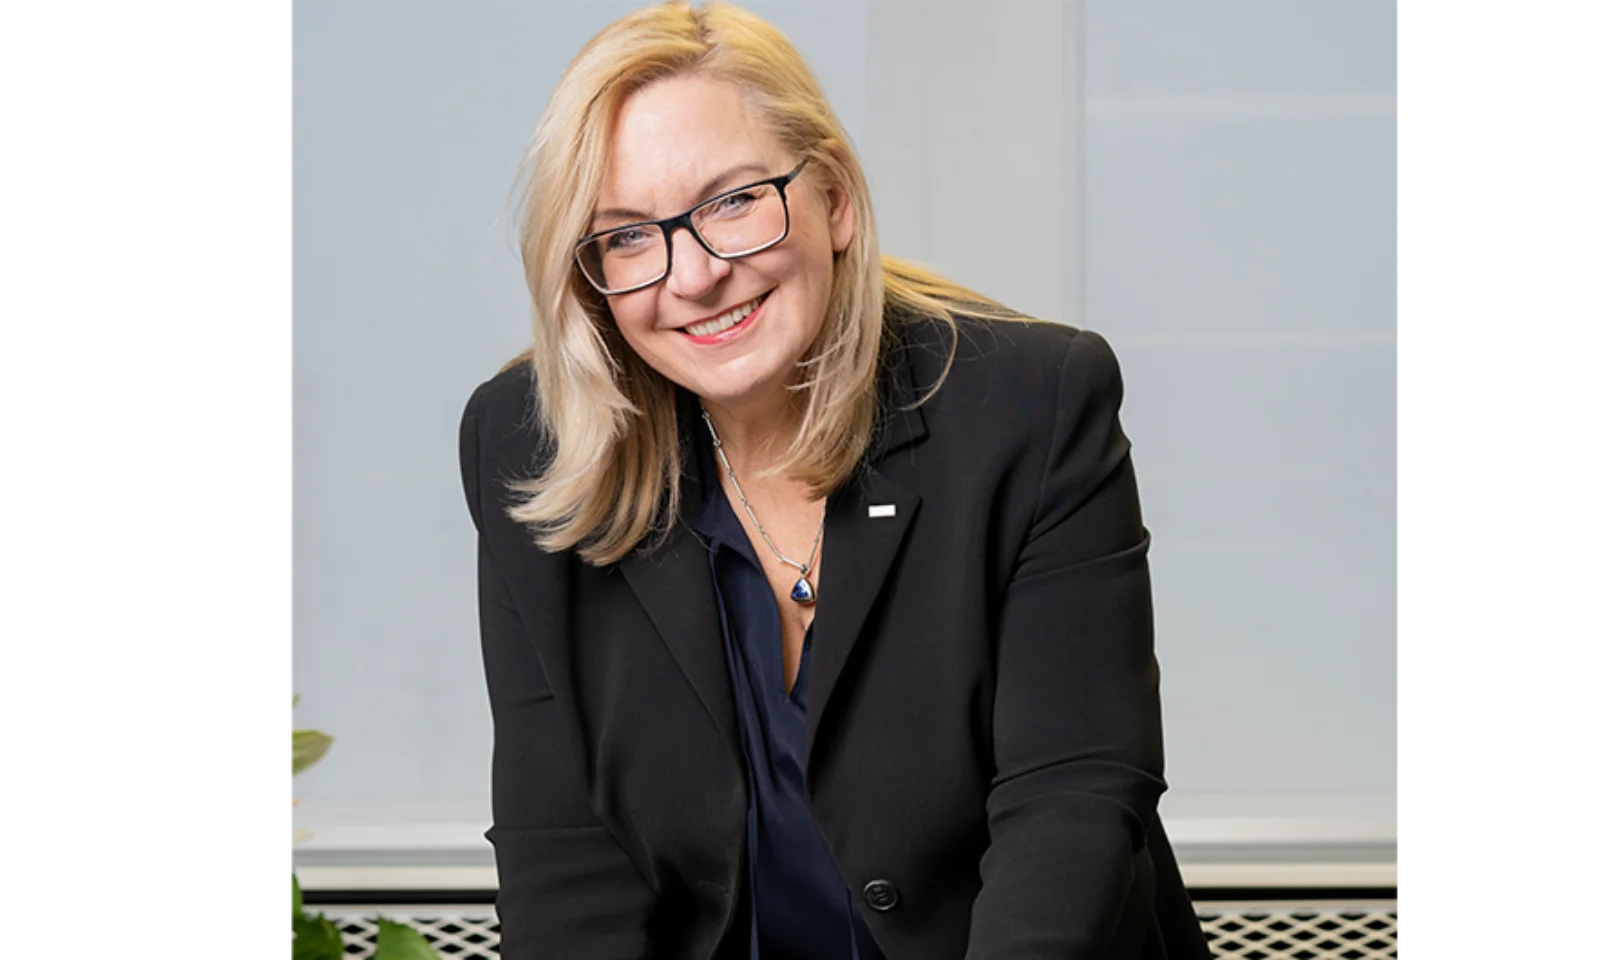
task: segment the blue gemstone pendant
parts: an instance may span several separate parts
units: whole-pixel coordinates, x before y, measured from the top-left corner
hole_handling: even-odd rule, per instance
[[[797,580],[791,593],[791,599],[802,604],[810,604],[815,602],[816,596],[814,589],[808,579],[803,576]]]

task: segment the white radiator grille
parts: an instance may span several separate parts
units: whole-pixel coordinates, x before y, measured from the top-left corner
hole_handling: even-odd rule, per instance
[[[1259,903],[1209,904],[1202,901],[1195,905],[1216,960],[1394,960],[1397,956],[1397,913],[1394,902],[1366,905],[1299,903]]]
[[[1397,911],[1393,901],[1354,906],[1347,904],[1327,905],[1311,902],[1213,904],[1202,901],[1195,905],[1216,960],[1395,960],[1397,956]],[[481,905],[435,907],[316,906],[309,909],[326,913],[343,930],[347,958],[370,958],[375,948],[378,915],[412,925],[430,941],[436,951],[447,960],[498,960],[499,925],[490,908]]]

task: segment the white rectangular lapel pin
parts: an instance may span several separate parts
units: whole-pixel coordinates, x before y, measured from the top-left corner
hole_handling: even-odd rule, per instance
[[[869,518],[885,518],[895,516],[896,510],[895,504],[877,504],[869,505],[868,512]]]

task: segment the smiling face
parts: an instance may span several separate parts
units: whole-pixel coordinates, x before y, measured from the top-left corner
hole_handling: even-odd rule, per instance
[[[761,406],[783,396],[783,387],[798,380],[798,364],[822,329],[833,278],[833,255],[847,246],[853,235],[853,211],[844,190],[823,188],[823,165],[813,160],[787,188],[790,226],[786,239],[771,248],[731,262],[712,256],[683,229],[670,237],[672,270],[663,282],[606,299],[624,341],[655,371],[710,402],[727,407]],[[675,216],[718,193],[793,171],[801,158],[785,148],[747,107],[734,84],[706,77],[684,76],[657,81],[630,95],[618,112],[591,230],[600,231],[635,221]]]

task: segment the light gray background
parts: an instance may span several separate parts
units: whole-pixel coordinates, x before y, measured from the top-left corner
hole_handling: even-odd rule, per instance
[[[1171,788],[1169,818],[1392,818],[1395,783],[1395,14],[1392,2],[1183,2],[989,3],[750,2],[806,54],[866,161],[886,251],[923,261],[1020,309],[1102,331],[1124,361],[1126,410],[1151,530]],[[381,837],[476,836],[486,826],[490,731],[476,632],[472,528],[461,499],[455,450],[458,415],[471,389],[525,344],[529,319],[508,204],[519,157],[562,68],[593,33],[635,3],[300,2],[295,5],[294,412],[296,722],[339,738],[327,760],[295,781],[299,823],[315,828],[362,827]]]

